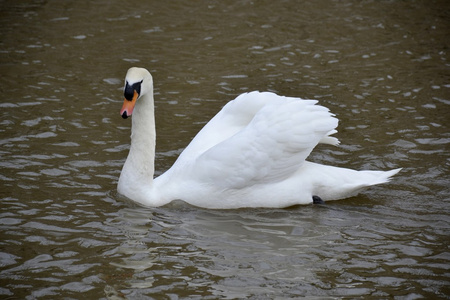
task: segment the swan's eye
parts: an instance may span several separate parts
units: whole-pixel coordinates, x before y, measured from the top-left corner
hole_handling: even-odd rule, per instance
[[[130,86],[128,82],[127,81],[124,90],[124,96],[126,100],[132,101],[134,95],[134,91],[136,91],[138,95],[140,95],[141,89],[141,85],[143,81],[137,82],[135,83]]]

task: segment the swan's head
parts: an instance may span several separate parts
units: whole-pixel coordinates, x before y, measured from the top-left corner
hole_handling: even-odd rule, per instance
[[[137,100],[142,96],[149,92],[151,92],[153,88],[153,82],[151,74],[146,69],[142,68],[132,67],[127,72],[125,80],[124,93],[125,99],[122,108],[120,112],[121,116],[125,119],[130,116],[131,116]]]

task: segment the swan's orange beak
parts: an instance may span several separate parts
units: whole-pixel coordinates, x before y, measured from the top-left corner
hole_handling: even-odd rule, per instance
[[[121,116],[125,119],[130,116],[131,116],[136,103],[136,101],[139,95],[136,91],[135,89],[134,92],[133,96],[131,100],[129,100],[125,98],[122,108],[120,111]]]

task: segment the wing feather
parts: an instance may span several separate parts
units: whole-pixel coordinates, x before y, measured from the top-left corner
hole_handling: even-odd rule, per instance
[[[260,183],[274,182],[286,179],[296,171],[309,155],[315,146],[320,142],[336,143],[335,138],[329,137],[335,131],[338,121],[325,107],[316,104],[316,100],[303,100],[296,98],[281,97],[270,93],[276,100],[265,102],[255,113],[247,125],[242,127],[229,137],[224,139],[198,156],[193,166],[197,169],[195,173],[203,182],[220,182],[223,188],[240,188]]]

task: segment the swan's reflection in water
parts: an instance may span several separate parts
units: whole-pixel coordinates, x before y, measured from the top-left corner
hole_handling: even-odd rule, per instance
[[[384,208],[353,206],[351,200],[342,204],[323,206],[304,206],[281,210],[265,210],[259,209],[215,211],[194,208],[180,202],[165,208],[144,209],[139,207],[122,209],[116,222],[128,239],[112,251],[111,264],[119,269],[132,271],[132,276],[115,287],[126,294],[139,295],[156,295],[160,293],[180,292],[208,297],[237,297],[283,295],[291,297],[297,296],[330,295],[327,291],[337,291],[342,295],[347,295],[349,287],[357,294],[371,294],[380,289],[387,289],[394,282],[398,286],[405,282],[401,275],[404,270],[411,268],[409,259],[405,259],[405,250],[423,258],[430,253],[424,250],[423,245],[405,245],[401,240],[402,236],[417,233],[414,229],[406,228],[402,231],[389,229],[395,224],[395,217],[384,215]],[[378,222],[366,222],[375,217]],[[378,276],[370,279],[375,271]]]

